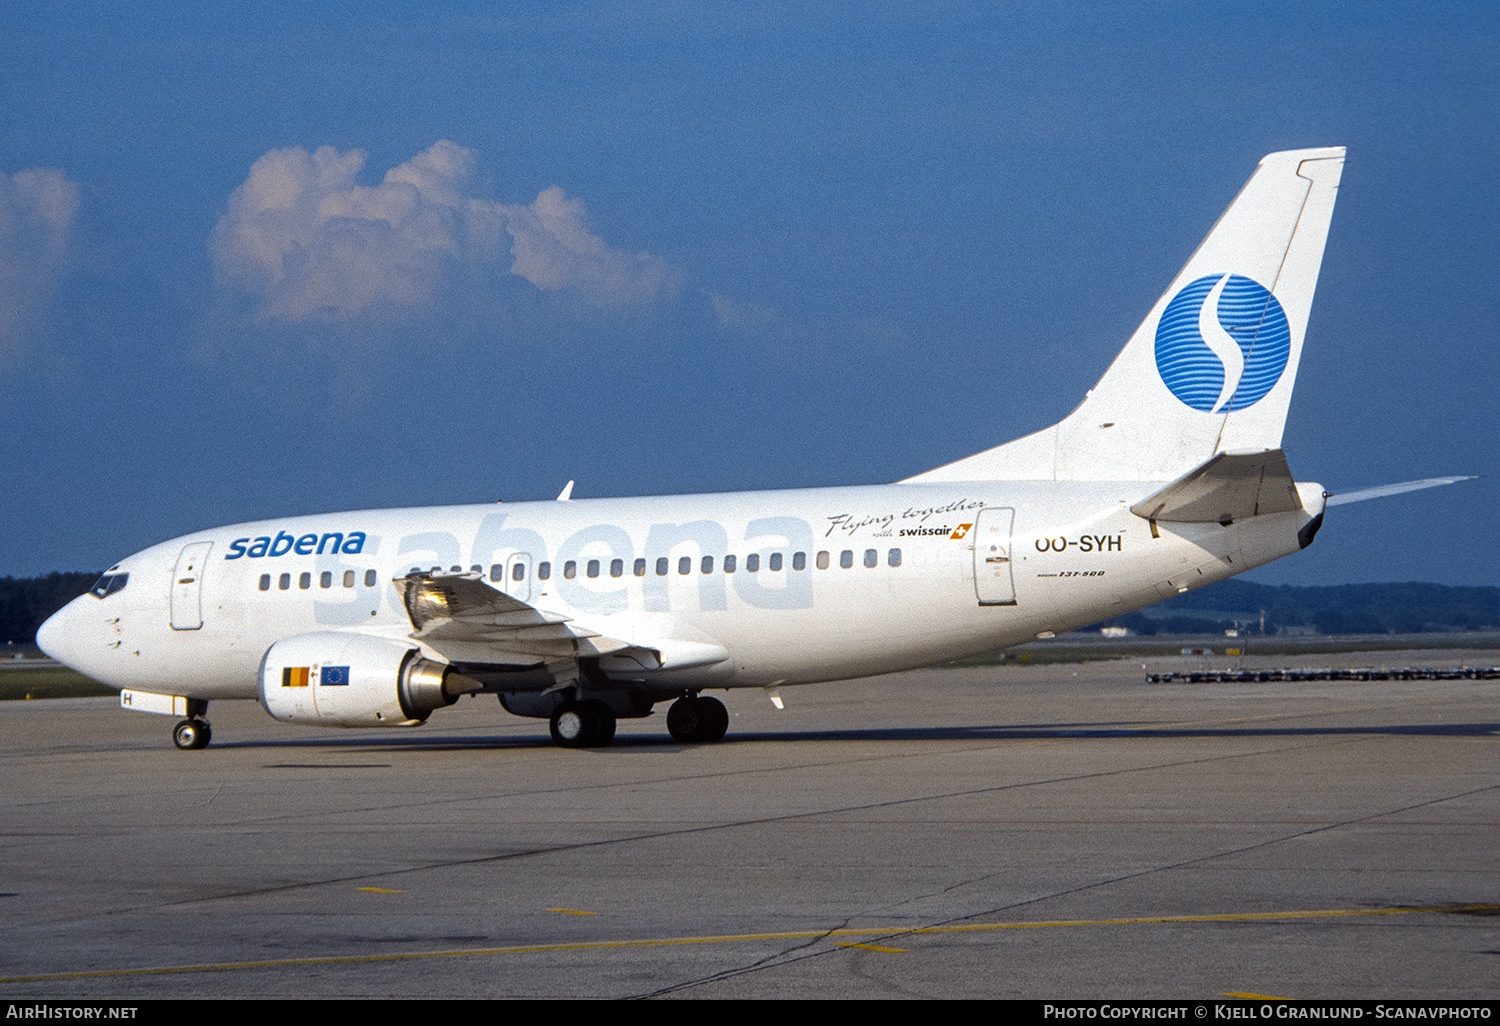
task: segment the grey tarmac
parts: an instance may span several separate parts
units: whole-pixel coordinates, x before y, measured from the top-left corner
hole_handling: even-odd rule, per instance
[[[111,698],[0,703],[0,838],[0,997],[134,999],[186,997],[1187,998],[1250,994],[1297,998],[1494,998],[1500,995],[1500,681],[1446,681],[1148,685],[1140,661],[934,669],[784,691],[781,712],[760,692],[729,692],[730,734],[718,745],[678,746],[666,734],[662,714],[623,722],[611,748],[569,751],[551,746],[545,722],[510,718],[492,698],[468,697],[415,730],[343,731],[281,725],[250,702],[212,705],[213,746],[197,753],[171,747],[171,718],[123,712]],[[1452,665],[1449,651],[1336,656],[1348,665]],[[1154,671],[1205,661],[1154,659]]]

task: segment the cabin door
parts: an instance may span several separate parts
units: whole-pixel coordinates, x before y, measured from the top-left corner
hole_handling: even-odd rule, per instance
[[[198,542],[187,545],[182,551],[174,569],[171,593],[171,627],[176,630],[195,630],[202,627],[200,590],[203,571],[212,542]]]
[[[1015,509],[996,507],[980,509],[974,530],[973,564],[977,597],[980,605],[1016,605],[1012,568],[1012,532]]]

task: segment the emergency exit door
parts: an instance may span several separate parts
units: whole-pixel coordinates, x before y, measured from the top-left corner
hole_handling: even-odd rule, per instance
[[[531,598],[532,557],[526,553],[515,553],[507,558],[504,580],[501,589],[512,597],[524,602],[529,602]]]

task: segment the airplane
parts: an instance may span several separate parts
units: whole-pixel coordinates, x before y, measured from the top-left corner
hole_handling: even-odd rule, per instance
[[[1058,635],[1249,570],[1309,546],[1335,505],[1465,479],[1437,478],[1336,495],[1292,477],[1281,440],[1346,151],[1338,147],[1270,153],[1071,415],[1044,430],[888,485],[574,501],[571,481],[555,501],[327,513],[242,524],[179,536],[124,559],[40,627],[36,642],[50,657],[120,691],[122,708],[179,717],[172,739],[184,751],[210,744],[209,702],[254,698],[278,721],[341,727],[414,727],[464,695],[493,694],[510,714],[547,719],[553,741],[568,748],[608,745],[620,718],[642,718],[667,701],[666,729],[678,743],[711,743],[726,735],[729,713],[706,689],[763,688],[779,706],[779,687],[895,672]]]

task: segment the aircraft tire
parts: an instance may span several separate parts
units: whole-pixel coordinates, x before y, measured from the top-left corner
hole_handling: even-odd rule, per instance
[[[554,742],[561,746],[574,748],[599,747],[609,744],[615,734],[616,719],[612,711],[605,703],[595,700],[590,700],[579,703],[568,702],[561,705],[553,712],[550,722],[550,732]]]
[[[697,740],[701,742],[715,742],[721,740],[726,734],[729,723],[727,708],[716,698],[700,696],[697,701],[700,724]]]
[[[184,719],[175,726],[173,733],[174,744],[181,750],[200,750],[207,747],[211,739],[211,728],[207,722],[195,719]]]
[[[670,734],[675,741],[686,743],[695,741],[699,723],[696,698],[692,696],[684,696],[673,703],[669,708],[667,715],[667,726]]]
[[[673,739],[681,743],[703,743],[716,741],[722,738],[727,730],[728,722],[727,710],[722,703],[712,697],[684,696],[669,708],[667,718],[668,729]]]
[[[559,705],[553,712],[550,719],[550,733],[554,742],[563,747],[584,747],[589,725],[589,718],[586,712],[574,703],[569,702]]]
[[[587,746],[592,747],[603,747],[608,745],[612,740],[616,732],[617,722],[614,712],[606,703],[596,700],[591,700],[582,704],[591,707],[597,726],[597,730]]]

